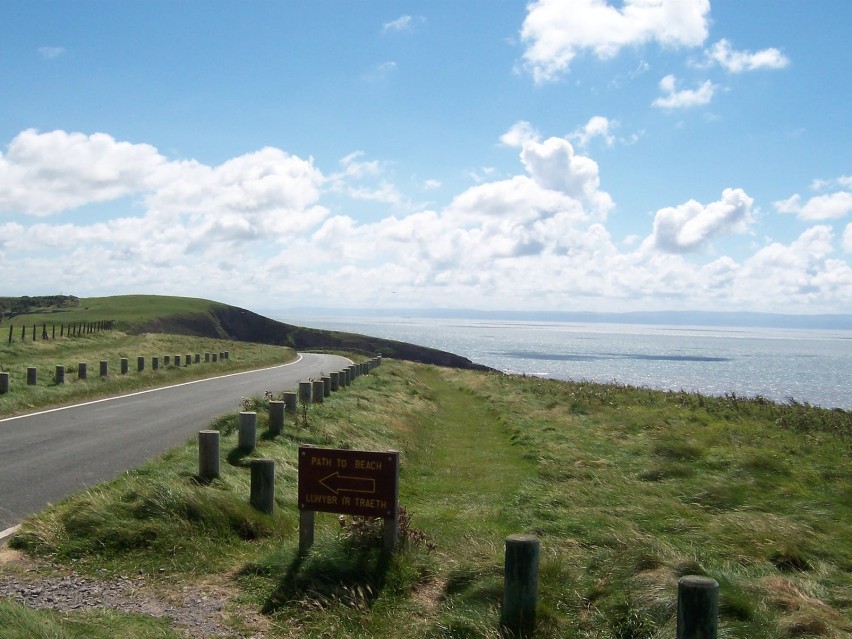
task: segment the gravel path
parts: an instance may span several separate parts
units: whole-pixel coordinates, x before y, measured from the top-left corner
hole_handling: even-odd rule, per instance
[[[247,635],[234,633],[223,624],[223,611],[228,599],[227,593],[212,587],[183,586],[166,596],[156,593],[144,576],[110,578],[101,580],[54,568],[55,574],[45,576],[43,566],[39,569],[30,568],[0,571],[0,599],[7,598],[31,608],[61,611],[83,610],[89,608],[102,608],[169,618],[176,629],[189,637],[206,639],[240,637],[263,638],[263,632]],[[10,551],[3,549],[8,561]]]

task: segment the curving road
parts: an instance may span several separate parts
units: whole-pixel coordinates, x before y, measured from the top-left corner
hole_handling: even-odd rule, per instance
[[[16,525],[26,516],[72,493],[101,482],[112,479],[125,470],[138,466],[158,454],[186,442],[209,425],[212,418],[227,412],[238,411],[241,397],[262,396],[265,391],[295,390],[301,380],[347,367],[353,362],[341,356],[317,354],[301,354],[298,361],[283,365],[144,391],[26,415],[0,419],[0,532]]]

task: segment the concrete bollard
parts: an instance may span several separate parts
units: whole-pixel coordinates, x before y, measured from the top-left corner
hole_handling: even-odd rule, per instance
[[[701,576],[688,575],[678,579],[678,595],[676,639],[716,639],[718,627],[719,585],[714,579]]]
[[[241,411],[239,415],[238,447],[241,451],[250,452],[254,450],[256,446],[257,413],[253,411]]]
[[[137,372],[141,372],[144,371],[145,367],[145,357],[143,356],[138,356],[137,359]]]
[[[228,351],[224,351],[223,354],[223,359],[228,360],[230,359],[230,352]]]
[[[507,537],[505,544],[504,592],[501,618],[501,626],[509,632],[511,637],[531,637],[535,627],[535,615],[537,603],[537,591],[539,552],[539,539],[532,535],[514,534]]]
[[[185,366],[190,366],[192,363],[192,358],[190,354],[186,354],[185,357]]]
[[[200,353],[195,353],[194,362],[195,364],[199,364],[201,360],[201,356]]]
[[[347,368],[340,371],[341,379],[344,380],[344,386],[348,388],[351,384],[351,371]]]
[[[331,394],[331,376],[324,376],[321,378],[323,385],[323,396],[328,398]]]
[[[5,394],[9,392],[10,384],[10,374],[7,372],[0,372],[0,394]]]
[[[350,379],[350,381],[354,381],[358,376],[357,365],[354,364],[349,367]]]
[[[336,392],[340,390],[339,372],[331,372],[329,376],[330,377],[331,389],[332,392]]]
[[[217,353],[213,353],[212,356],[212,361],[213,363],[217,363],[218,361],[218,355]]]
[[[27,385],[37,385],[37,367],[27,367]]]
[[[154,370],[155,371],[159,369],[159,357],[157,356],[153,356],[151,362],[151,366],[153,371]]]
[[[102,379],[108,377],[108,370],[109,366],[107,360],[100,360],[99,375]]]
[[[219,359],[220,361],[224,361],[225,359],[225,353],[223,352],[219,352]]]
[[[177,367],[181,367],[181,356],[179,355],[175,355],[174,358],[174,366]]]
[[[294,414],[297,409],[298,394],[295,392],[283,392],[283,400],[285,404],[285,410]]]
[[[168,367],[171,363],[171,356],[167,355],[166,354],[163,358],[163,365],[164,367]]]
[[[202,479],[209,480],[219,476],[220,472],[219,464],[220,462],[220,432],[217,430],[203,430],[198,432],[199,442],[199,475]]]
[[[65,383],[65,369],[64,365],[56,365],[55,370],[55,382],[58,386]]]
[[[122,375],[124,375],[128,374],[129,368],[129,359],[127,358],[121,358],[120,361],[120,370]]]
[[[317,380],[312,382],[312,401],[315,403],[324,403],[324,382],[321,380]]]
[[[205,363],[209,363],[211,360],[211,354],[208,352],[206,352],[205,355]]]
[[[274,505],[274,460],[270,459],[253,459],[251,462],[251,478],[250,501],[251,506],[260,511],[270,515],[273,511]]]
[[[268,402],[269,406],[268,424],[269,432],[273,436],[282,434],[284,423],[285,403],[282,401],[271,400]]]
[[[78,380],[87,380],[87,362],[78,362]]]
[[[310,404],[312,399],[312,383],[309,381],[305,381],[303,382],[299,382],[299,402],[302,404]]]

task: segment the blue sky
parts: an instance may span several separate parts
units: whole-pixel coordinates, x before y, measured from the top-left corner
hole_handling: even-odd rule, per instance
[[[251,308],[326,307],[436,307],[499,310],[747,310],[793,313],[852,313],[852,128],[849,124],[852,4],[847,1],[588,0],[391,2],[4,1],[0,9],[0,295],[70,293],[81,296],[150,293],[207,297]]]

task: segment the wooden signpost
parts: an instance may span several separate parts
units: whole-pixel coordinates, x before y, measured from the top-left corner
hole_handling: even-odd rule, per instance
[[[398,531],[398,500],[399,454],[396,450],[382,452],[300,446],[299,451],[298,482],[298,502],[301,515],[300,522],[300,553],[306,552],[313,543],[314,513],[318,511],[369,517],[379,517],[384,519],[384,546],[386,551],[390,551],[396,546]]]

